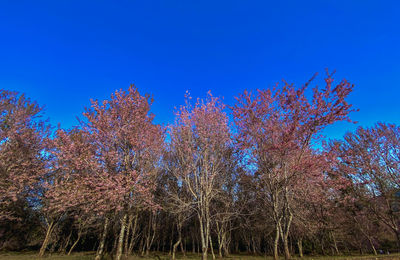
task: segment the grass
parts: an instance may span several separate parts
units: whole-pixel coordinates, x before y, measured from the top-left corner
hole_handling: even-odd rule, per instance
[[[37,255],[37,252],[0,252],[0,260],[35,260],[39,259],[44,260],[90,260],[94,259],[95,253],[93,252],[84,252],[71,254],[70,256],[64,255],[52,254],[54,255],[47,255],[43,258],[39,258]],[[400,254],[393,254],[391,255],[381,255],[375,256],[371,255],[357,256],[306,256],[302,258],[299,258],[295,256],[291,259],[314,260],[363,260],[393,260],[400,259]],[[234,260],[271,260],[274,259],[270,256],[265,257],[263,256],[234,255],[233,255],[223,259]],[[149,259],[165,260],[169,260],[171,258],[166,254],[160,254],[152,253],[149,257],[131,256],[127,260],[136,260],[140,259],[144,260]],[[185,258],[181,255],[177,255],[177,259],[181,260],[188,259],[201,259],[199,255],[195,254],[188,254]],[[111,260],[111,257],[106,257],[105,260]],[[208,259],[212,259],[210,255]]]

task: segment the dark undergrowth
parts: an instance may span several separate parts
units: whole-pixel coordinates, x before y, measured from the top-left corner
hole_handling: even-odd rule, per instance
[[[37,252],[0,252],[0,260],[34,260],[38,259],[45,260],[92,260],[95,256],[95,252],[84,252],[74,253],[69,256],[68,255],[52,254],[47,254],[45,257],[41,258],[38,257]],[[304,256],[302,259],[294,255],[292,259],[300,260],[301,259],[308,260],[330,260],[328,259],[337,260],[374,260],[378,259],[389,260],[396,260],[400,259],[400,254],[393,254],[391,255],[380,255],[376,256],[372,255],[336,256]],[[271,256],[260,256],[238,255],[232,255],[222,259],[243,260],[271,260],[274,258]],[[130,256],[124,260],[154,259],[161,260],[168,260],[172,258],[167,254],[157,253],[153,253],[146,257],[138,256]],[[188,254],[185,256],[181,255],[177,255],[177,259],[201,259],[201,256],[197,254]],[[114,258],[106,254],[103,260],[111,260]],[[213,256],[209,256],[209,259],[211,260]],[[281,259],[285,259],[282,256]]]

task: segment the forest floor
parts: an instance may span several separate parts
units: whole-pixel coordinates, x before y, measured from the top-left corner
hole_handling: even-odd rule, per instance
[[[73,253],[69,256],[65,255],[47,255],[43,258],[39,258],[37,255],[37,252],[0,252],[0,260],[38,260],[36,259],[44,260],[90,260],[94,259],[94,252]],[[291,259],[296,260],[302,259],[303,260],[330,260],[328,259],[337,260],[400,260],[400,254],[393,254],[391,255],[380,255],[376,256],[372,255],[354,256],[306,256],[302,258],[299,258],[295,256]],[[266,257],[262,256],[234,255],[229,256],[223,259],[236,260],[271,260],[274,259],[270,256]],[[137,260],[141,259],[144,260],[149,259],[164,260],[168,260],[171,258],[166,254],[157,254],[153,253],[153,254],[147,257],[133,256],[128,257],[126,260]],[[177,259],[182,260],[186,259],[195,260],[202,258],[198,255],[190,254],[184,258],[182,255],[177,255]],[[105,257],[105,260],[112,260],[112,257]],[[210,255],[208,259],[213,259]]]

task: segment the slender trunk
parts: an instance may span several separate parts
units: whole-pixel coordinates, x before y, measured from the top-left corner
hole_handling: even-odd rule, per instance
[[[186,244],[184,248],[184,242],[183,244],[182,239],[180,245],[181,251],[184,257],[186,257],[186,249],[185,251],[186,246]]]
[[[149,222],[149,226],[148,231],[147,233],[145,242],[146,248],[144,251],[145,251],[145,255],[148,256],[149,254],[150,247],[151,233],[151,226]]]
[[[335,237],[333,233],[334,232],[331,232],[331,236],[333,241],[334,248],[337,255],[341,254],[340,253],[338,249],[337,242]]]
[[[230,232],[229,234],[226,230],[226,226],[224,229],[223,227],[222,238],[222,242],[223,256],[229,256],[229,246],[231,238],[230,237]],[[228,239],[229,236],[229,241]]]
[[[275,236],[273,248],[274,260],[278,260],[279,258],[279,254],[278,247],[279,239],[281,231],[281,218],[283,217],[279,217],[279,212],[278,214],[279,209],[278,204],[278,192],[277,190],[273,190],[270,195],[271,195],[272,203],[273,216],[275,224]]]
[[[290,252],[292,256],[294,254],[293,243],[293,238],[290,238]]]
[[[280,225],[276,224],[276,229],[274,243],[273,252],[274,250],[274,260],[279,260],[278,244],[279,242],[279,226]]]
[[[105,218],[105,221],[101,238],[100,242],[99,247],[96,254],[95,260],[100,260],[102,258],[104,250],[105,242],[107,234],[107,231],[109,220],[108,218]]]
[[[210,234],[209,237],[209,241],[212,255],[212,259],[215,260],[215,256],[213,248],[212,239]]]
[[[237,239],[235,242],[235,253],[239,253],[239,243]]]
[[[139,251],[141,256],[144,256],[145,243],[144,240],[145,240],[144,235],[143,235],[140,241],[139,247]]]
[[[375,256],[376,254],[377,256],[377,252],[372,240],[368,235],[368,240]]]
[[[54,229],[55,226],[54,221],[50,221],[52,222],[48,225],[45,238],[40,249],[39,253],[39,257],[43,257],[49,241],[52,233]]]
[[[150,213],[149,222],[149,226],[147,235],[146,240],[146,256],[148,256],[154,240],[156,232],[156,221],[155,217],[156,215],[152,213]]]
[[[118,243],[118,232],[116,233],[114,233],[113,240],[114,241],[113,244],[110,255],[114,255],[112,256],[116,255]]]
[[[219,258],[222,258],[223,257],[222,252],[222,242],[219,240],[218,250]]]
[[[229,257],[229,249],[230,239],[228,243],[228,241],[226,237],[227,237],[226,234],[223,234],[222,244],[223,246],[223,256],[227,257],[228,255]]]
[[[129,251],[129,254],[132,254],[133,250],[133,247],[135,242],[137,238],[134,236],[136,236],[136,232],[138,219],[138,213],[136,212],[134,220],[134,222],[131,234],[131,238],[128,251]]]
[[[54,239],[52,244],[51,245],[50,249],[49,250],[50,255],[54,253],[56,247],[59,240],[58,236],[56,235],[55,239]]]
[[[127,218],[127,214],[124,214],[121,224],[121,228],[120,233],[118,240],[117,252],[116,256],[116,260],[121,260],[123,248],[123,244],[124,240],[125,232]]]
[[[223,224],[219,225],[218,221],[216,222],[217,234],[218,248],[218,252],[219,258],[222,258],[222,238],[221,234],[222,232],[222,228]]]
[[[205,216],[206,228],[205,232],[206,244],[206,252],[208,249],[208,247],[210,243],[212,255],[213,260],[215,257],[213,249],[211,237],[210,230],[210,219],[209,206],[208,201],[209,200],[205,199]],[[209,244],[208,243],[209,241]]]
[[[91,251],[95,251],[95,250],[98,246],[98,241],[95,241],[95,243],[93,243],[93,246]]]
[[[156,214],[155,216],[155,219],[153,220],[152,233],[153,231],[152,235],[148,249],[149,250],[151,250],[152,245],[153,245],[156,234],[157,228]],[[148,250],[147,255],[149,255],[149,251]]]
[[[326,255],[325,250],[324,244],[324,240],[323,239],[325,238],[322,237],[320,242],[322,254],[325,256]]]
[[[61,249],[59,251],[60,253],[64,253],[66,252],[66,248],[68,247],[70,240],[70,239],[72,235],[72,230],[71,230],[63,246],[59,248]]]
[[[255,255],[257,254],[256,244],[255,241],[254,236],[252,236],[250,242],[252,246],[252,250],[254,256]]]
[[[288,194],[287,188],[286,186],[285,192],[286,190],[285,197],[285,216],[283,220],[284,220],[283,235],[282,239],[283,239],[284,250],[285,258],[286,260],[291,258],[290,250],[289,249],[288,238],[291,225],[293,217],[293,215],[290,209]]]
[[[297,243],[299,252],[299,257],[302,258],[303,256],[302,240],[303,239],[300,239],[302,238],[298,239]]]
[[[176,256],[176,250],[178,246],[181,242],[181,238],[179,235],[179,238],[177,242],[173,245],[172,254],[172,260],[175,260],[176,259],[175,254]]]
[[[165,247],[166,241],[165,240],[166,236],[164,233],[163,237],[162,246],[161,252],[165,253],[163,252],[165,252]]]
[[[146,240],[143,236],[142,243],[141,256],[143,257],[145,255],[146,245]]]
[[[126,232],[126,237],[124,247],[125,257],[127,257],[129,253],[129,245],[128,241],[129,243],[130,232],[132,225],[132,220],[133,220],[131,215],[129,215],[129,217],[128,224]]]
[[[284,248],[285,258],[286,260],[291,258],[290,252],[288,244],[288,238],[286,234],[285,235],[283,241]]]
[[[359,229],[362,233],[368,240],[371,247],[373,251],[374,255],[377,255],[377,253],[374,245],[373,244],[371,237],[363,228],[360,224],[356,217],[353,217],[354,221],[358,225]]]
[[[204,225],[203,221],[204,221],[203,215],[202,217],[199,213],[198,218],[199,216],[200,232],[201,241],[202,251],[202,260],[207,260],[208,240],[208,235],[207,238],[205,233],[206,233],[204,229]]]
[[[171,255],[173,250],[173,245],[172,243],[174,242],[172,242],[174,238],[174,227],[172,227],[171,234],[170,244],[169,251],[169,255]]]
[[[81,233],[79,231],[78,237],[74,243],[71,247],[68,253],[68,255],[70,255],[74,248],[78,243],[81,237]]]

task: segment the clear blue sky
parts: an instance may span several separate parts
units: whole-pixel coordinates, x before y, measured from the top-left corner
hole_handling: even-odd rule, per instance
[[[133,82],[141,91],[153,94],[155,99],[153,111],[156,115],[157,122],[168,123],[173,121],[174,106],[183,104],[185,91],[189,90],[193,97],[204,97],[209,89],[216,96],[224,96],[226,103],[232,104],[235,96],[245,89],[268,88],[282,79],[301,85],[316,72],[323,73],[325,68],[336,69],[336,79],[346,78],[356,85],[350,100],[361,111],[352,115],[361,125],[369,126],[379,120],[399,124],[400,68],[400,1],[354,0],[339,1],[333,0],[299,1],[185,1],[155,1],[149,0],[133,1],[74,1],[70,0],[34,1],[1,0],[0,5],[0,87],[26,93],[30,97],[46,107],[46,115],[55,126],[59,121],[64,128],[77,124],[75,117],[81,115],[85,106],[90,106],[89,99],[106,99],[115,89],[126,88]],[[345,131],[355,127],[348,124],[340,124],[327,130],[328,137],[341,137]]]

